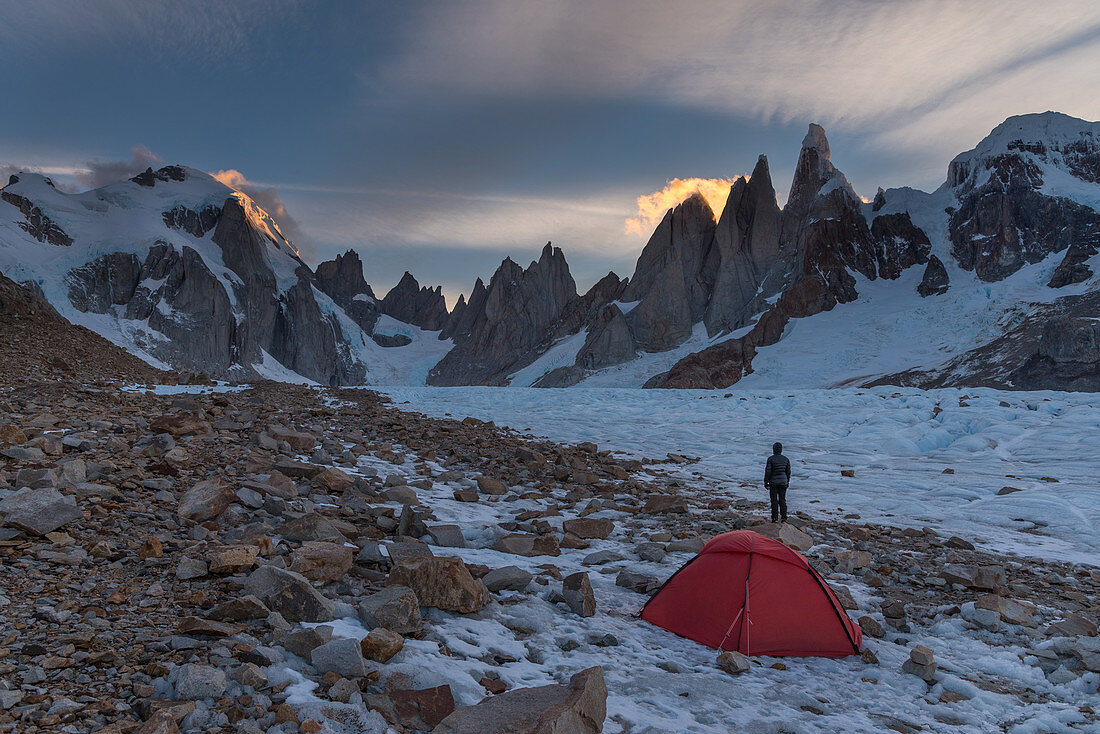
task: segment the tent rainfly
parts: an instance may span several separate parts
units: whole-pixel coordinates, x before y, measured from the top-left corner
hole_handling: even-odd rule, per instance
[[[697,556],[680,568],[644,606],[641,618],[671,632],[719,650],[735,650],[745,655],[841,657],[860,653],[862,629],[846,615],[834,592],[802,555],[777,541],[751,531],[743,530],[721,534],[707,543]]]

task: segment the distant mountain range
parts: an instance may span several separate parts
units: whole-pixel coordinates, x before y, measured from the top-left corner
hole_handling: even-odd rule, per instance
[[[543,387],[602,385],[722,389],[739,382],[763,388],[890,384],[934,387],[951,385],[1100,390],[1100,290],[1095,273],[1100,242],[1100,124],[1051,112],[1008,118],[974,148],[949,162],[946,182],[931,194],[908,188],[881,190],[865,203],[834,164],[823,128],[812,124],[803,142],[787,202],[779,208],[767,160],[761,155],[750,177],[737,178],[718,217],[698,193],[667,212],[642,251],[629,281],[611,273],[580,295],[562,251],[549,244],[526,269],[506,258],[486,284],[481,280],[448,312],[440,288],[423,288],[409,272],[384,298],[375,297],[354,250],[310,269],[269,214],[247,196],[194,169],[173,165],[84,193],[65,194],[40,174],[17,173],[0,192],[0,272],[45,297],[64,318],[89,328],[151,363],[231,379],[307,380],[323,384],[533,385]]]

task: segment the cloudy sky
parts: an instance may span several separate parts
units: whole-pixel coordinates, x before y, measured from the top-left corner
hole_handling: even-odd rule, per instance
[[[442,284],[451,299],[491,272],[506,254],[526,264],[548,239],[563,247],[582,289],[610,270],[629,276],[652,220],[697,177],[713,192],[752,169],[758,155],[767,153],[780,198],[785,196],[806,124],[819,121],[829,133],[834,161],[865,197],[881,186],[938,187],[950,158],[972,146],[1008,115],[1052,109],[1096,121],[1100,116],[1100,4],[1090,0],[897,0],[701,0],[609,2],[582,0],[445,0],[438,2],[207,2],[0,0],[0,166],[50,171],[71,187],[88,188],[161,162],[193,165],[253,192],[277,213],[312,264],[351,247],[359,251],[380,295],[408,268],[425,284]]]

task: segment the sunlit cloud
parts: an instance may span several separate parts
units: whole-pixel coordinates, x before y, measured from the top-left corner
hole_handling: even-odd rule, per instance
[[[624,230],[627,235],[635,235],[645,238],[649,237],[669,209],[674,207],[695,193],[700,193],[710,206],[716,218],[720,215],[724,207],[735,178],[691,178],[685,179],[673,178],[659,191],[637,197],[637,212],[626,220]]]
[[[228,187],[245,194],[252,199],[272,216],[285,237],[289,240],[304,258],[310,243],[296,220],[289,214],[285,205],[275,188],[249,181],[243,173],[235,169],[224,169],[211,174],[217,180]]]

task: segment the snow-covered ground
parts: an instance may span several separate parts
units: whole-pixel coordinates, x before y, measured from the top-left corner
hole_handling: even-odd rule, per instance
[[[624,569],[665,579],[692,555],[673,551],[659,563],[640,560],[631,549],[662,521],[606,509],[593,514],[616,522],[614,534],[582,550],[563,549],[560,556],[523,557],[492,550],[503,523],[523,511],[557,506],[565,496],[491,498],[474,504],[455,501],[453,490],[473,486],[472,476],[416,489],[421,504],[432,507],[435,523],[459,523],[469,548],[432,547],[434,553],[496,568],[515,564],[539,577],[548,562],[565,574],[587,570],[597,598],[596,616],[581,618],[549,600],[556,585],[533,582],[525,592],[499,592],[497,602],[470,616],[427,609],[428,632],[383,666],[384,675],[403,674],[408,688],[449,685],[459,706],[477,703],[485,694],[478,682],[486,673],[497,674],[511,689],[567,681],[570,675],[589,666],[602,665],[608,688],[606,734],[725,734],[731,731],[771,733],[916,731],[955,732],[1100,732],[1079,709],[1095,699],[1096,673],[1062,683],[1049,681],[1024,647],[998,631],[976,631],[957,615],[943,615],[897,642],[864,638],[882,664],[866,665],[857,655],[841,659],[783,658],[783,668],[770,667],[780,660],[755,656],[750,672],[735,679],[716,667],[712,650],[634,618],[647,597],[615,585],[616,575]],[[1064,436],[1083,425],[1071,415],[1088,409],[1044,402],[1042,396],[1016,397],[1015,439],[990,428],[999,395],[981,395],[969,408],[959,408],[956,392],[895,398],[885,393],[843,392],[723,398],[712,394],[628,391],[483,389],[394,390],[390,394],[433,413],[473,414],[575,440],[598,438],[605,444],[649,454],[664,449],[706,454],[702,462],[692,466],[737,495],[741,478],[754,478],[772,428],[790,436],[790,452],[796,463],[795,495],[803,508],[814,498],[865,502],[904,476],[893,503],[876,503],[871,515],[884,515],[891,510],[933,515],[952,527],[967,495],[985,495],[962,456],[981,454],[988,467],[1004,460],[986,440],[998,435],[1006,448],[1062,418]],[[285,664],[266,669],[272,682],[293,681],[292,703],[320,715],[339,707],[315,696],[316,685],[298,674],[306,662],[290,657]],[[912,643],[933,648],[940,670],[933,687],[900,670]],[[360,458],[358,471],[386,477],[396,474],[411,482],[425,479],[416,461],[393,464],[368,454]],[[864,611],[876,617],[881,597],[854,577],[843,578]],[[335,636],[362,639],[368,632],[355,617],[330,622]],[[1043,506],[1035,496],[1048,487],[1026,480],[1020,511]],[[849,450],[835,457],[801,444],[811,436],[833,449],[847,442]],[[601,565],[583,565],[586,556],[607,549],[624,557]],[[374,719],[340,731],[381,733],[389,730]],[[941,470],[950,457],[960,491],[950,491]],[[1029,537],[992,523],[984,527],[1000,539]],[[944,409],[937,428],[926,419],[938,398]],[[1081,542],[1058,538],[1047,543],[1068,553]],[[857,466],[855,479],[840,480],[839,467]],[[853,417],[838,423],[834,415],[844,406]],[[566,516],[544,518],[559,529]],[[424,462],[437,478],[445,467]],[[1051,429],[1039,442],[1053,441],[1058,429]],[[1027,458],[1013,465],[1023,473]]]
[[[857,514],[866,521],[903,526],[930,526],[945,534],[957,534],[999,552],[1100,565],[1100,485],[1096,480],[1095,461],[1100,452],[1100,395],[1050,392],[1019,393],[984,389],[923,391],[897,388],[765,391],[656,391],[629,389],[393,388],[383,390],[401,407],[430,415],[473,416],[564,442],[595,441],[602,447],[642,457],[663,458],[669,451],[701,459],[677,470],[711,483],[716,494],[763,499],[761,467],[773,441],[782,441],[795,471],[789,497],[792,508],[827,517]],[[842,469],[853,469],[854,477],[841,476]],[[1021,491],[997,495],[1006,486]]]

